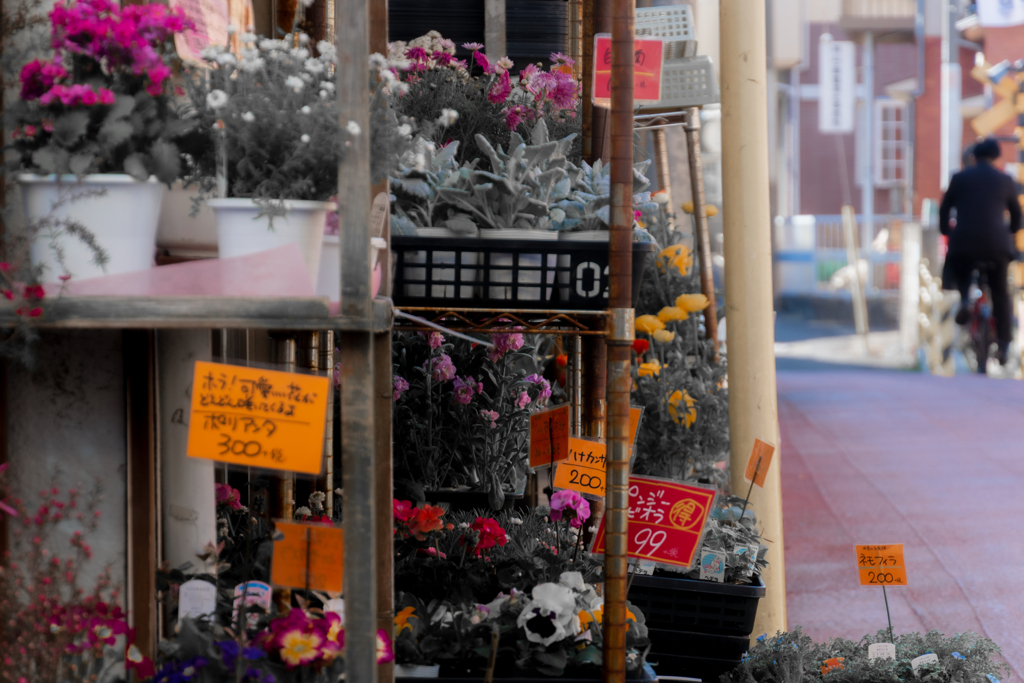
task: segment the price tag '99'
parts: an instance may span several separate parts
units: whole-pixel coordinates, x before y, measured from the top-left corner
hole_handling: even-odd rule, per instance
[[[855,546],[861,585],[878,586],[894,585],[903,586],[908,585],[904,559],[904,544],[887,544],[885,545],[859,545]]]

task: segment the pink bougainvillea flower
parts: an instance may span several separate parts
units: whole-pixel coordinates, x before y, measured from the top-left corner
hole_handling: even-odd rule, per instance
[[[409,382],[400,376],[395,375],[393,379],[393,400],[397,401],[401,398],[402,394],[410,388]]]

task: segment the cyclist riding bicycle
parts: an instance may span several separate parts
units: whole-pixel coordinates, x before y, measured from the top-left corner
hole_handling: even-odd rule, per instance
[[[977,163],[953,175],[941,204],[939,225],[941,233],[948,236],[948,251],[942,274],[943,289],[959,289],[961,296],[961,305],[956,317],[957,324],[963,325],[970,321],[969,295],[973,272],[981,267],[987,269],[998,344],[997,359],[1002,366],[1006,363],[1007,350],[1012,337],[1012,306],[1007,283],[1008,264],[1015,258],[1016,250],[1011,235],[1021,228],[1021,209],[1014,180],[993,165],[1000,155],[1000,146],[994,138],[987,138],[974,147],[974,156]],[[950,211],[956,207],[955,224],[950,226]],[[1010,219],[1008,229],[1004,216],[1007,211]]]

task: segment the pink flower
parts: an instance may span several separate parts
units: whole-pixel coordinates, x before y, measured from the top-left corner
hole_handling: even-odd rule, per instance
[[[51,88],[57,80],[66,77],[68,74],[66,70],[58,64],[50,62],[43,62],[37,59],[25,65],[20,72],[20,78],[22,85],[20,96],[22,100],[30,101],[38,98]]]
[[[550,398],[552,394],[550,383],[538,374],[533,374],[525,378],[525,381],[536,384],[540,386],[540,391],[537,398],[537,402],[543,402]]]
[[[481,414],[484,419],[490,421],[490,428],[493,429],[497,426],[496,422],[499,416],[499,415],[496,411],[484,410],[480,410]]]
[[[240,502],[240,494],[238,490],[226,484],[222,484],[216,483],[215,488],[216,503],[220,505],[226,505],[235,510],[239,510],[243,508]]]
[[[53,125],[53,121],[50,119],[43,119],[42,123],[42,127],[44,131],[52,133],[54,129]]]
[[[472,400],[476,383],[471,377],[461,378],[457,377],[454,380],[454,389],[453,393],[456,401],[461,404],[469,404]]]
[[[509,74],[507,70],[502,72],[499,78],[494,84],[488,94],[488,100],[495,104],[500,104],[505,102],[511,93],[512,88]]]
[[[553,89],[557,86],[558,82],[554,73],[540,71],[531,77],[528,87],[528,91],[535,94],[538,102],[543,98],[547,92]]]
[[[483,49],[485,45],[475,42],[467,43],[462,44],[462,48],[475,52]]]
[[[507,542],[507,532],[492,518],[477,517],[470,528],[475,533],[468,533],[460,538],[460,544],[465,545],[479,558],[483,551],[498,546],[504,546]]]
[[[444,338],[441,332],[435,331],[429,333],[428,338],[428,342],[431,349],[440,349],[444,341]]]
[[[491,73],[493,69],[487,57],[483,52],[475,51],[472,56],[472,60],[473,58],[483,70],[484,74]]]
[[[551,509],[550,518],[554,521],[560,521],[564,513],[569,518],[571,526],[578,528],[590,517],[591,513],[589,502],[576,492],[568,490],[562,490],[555,493],[551,498]]]
[[[398,401],[404,392],[408,390],[410,386],[407,380],[406,380],[400,376],[395,375],[393,379],[393,401]]]
[[[489,352],[489,357],[492,362],[495,362],[504,356],[510,351],[515,351],[519,349],[523,346],[524,341],[523,334],[516,332],[508,333],[495,333],[491,335],[491,340],[494,346]],[[522,327],[517,326],[512,329],[521,331]],[[503,319],[502,322],[508,322]]]
[[[38,130],[35,126],[28,124],[24,125],[24,132],[27,136],[34,137]]]
[[[411,502],[395,499],[393,499],[393,516],[395,520],[402,522],[407,522],[412,519],[415,514],[416,508],[414,508]]]
[[[560,52],[551,52],[550,57],[551,61],[558,65],[566,65],[571,66],[575,64],[575,60],[572,59]]]
[[[101,104],[108,105],[113,105],[117,99],[114,94],[111,90],[104,88],[100,88],[98,93]]]
[[[414,47],[406,50],[405,55],[406,58],[419,62],[424,62],[428,61],[428,55],[426,51],[423,47]]]
[[[531,63],[526,66],[525,68],[520,71],[520,78],[519,83],[522,87],[527,88],[530,82],[530,79],[538,73],[540,73],[540,69],[536,65]]]
[[[482,394],[483,392],[484,386],[482,382],[478,382],[476,386],[476,390],[478,394]]]
[[[0,262],[0,271],[5,272],[5,273],[10,271],[11,267],[9,263],[7,262]]]
[[[556,81],[555,85],[549,92],[548,97],[555,106],[560,109],[574,109],[576,105],[576,99],[578,91],[578,84],[573,76],[557,70],[554,75]]]
[[[454,56],[448,53],[440,51],[434,51],[431,55],[431,57],[437,66],[451,67],[456,60]]]
[[[443,382],[451,380],[456,376],[456,369],[449,356],[443,353],[430,359],[430,368],[433,380],[439,382]]]
[[[639,210],[635,210],[634,213],[634,220],[640,220],[642,217],[642,212]]]
[[[531,400],[527,391],[523,390],[515,401],[517,408],[521,410],[525,408],[531,401]]]
[[[520,107],[516,106],[510,108],[505,111],[505,125],[511,130],[515,130],[523,122],[523,118],[518,111]]]

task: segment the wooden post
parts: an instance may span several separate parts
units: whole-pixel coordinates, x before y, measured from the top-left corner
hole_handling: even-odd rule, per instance
[[[709,306],[703,311],[707,338],[713,341],[715,363],[719,361],[717,326],[717,305],[714,285],[709,233],[706,210],[700,144],[700,123],[698,107],[687,107],[685,131],[688,147],[688,154],[691,184],[691,192],[693,197],[695,230],[695,242],[698,252],[702,293],[708,298]]]
[[[603,662],[605,683],[623,683],[625,677],[626,596],[628,513],[629,417],[631,380],[631,346],[634,334],[634,313],[631,296],[632,230],[634,39],[635,0],[614,0],[612,29],[611,130],[611,232],[609,250],[609,306],[607,326],[608,362],[607,390],[608,402],[605,516],[605,591]]]
[[[492,63],[507,55],[506,40],[506,0],[484,0],[485,38],[485,54]]]
[[[723,170],[726,297],[728,328],[728,368],[732,490],[743,490],[745,464],[757,437],[779,444],[776,387],[772,287],[771,223],[768,156],[766,38],[765,4],[743,0],[720,0]],[[760,519],[763,537],[770,542],[769,566],[763,576],[768,592],[759,605],[753,633],[760,634],[786,630],[785,572],[780,473],[782,464],[780,447],[763,489],[753,491],[751,504]]]

